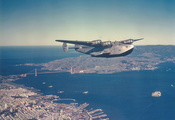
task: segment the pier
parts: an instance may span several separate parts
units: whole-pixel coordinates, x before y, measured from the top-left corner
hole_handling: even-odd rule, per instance
[[[109,118],[104,118],[108,116],[102,112],[102,109],[95,109],[97,110],[93,110],[89,112],[87,110],[86,112],[90,119],[91,120],[96,119],[105,120],[109,120]]]
[[[60,98],[57,100],[65,100],[76,101],[75,99],[71,99],[67,98],[61,99]]]

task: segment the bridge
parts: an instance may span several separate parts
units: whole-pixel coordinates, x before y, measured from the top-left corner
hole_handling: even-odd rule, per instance
[[[46,74],[55,73],[66,72],[70,72],[72,75],[72,66],[70,70],[66,70],[62,71],[64,70],[54,71],[46,71],[35,69],[29,72],[24,74],[20,74],[21,77],[26,77],[28,75],[33,75],[38,76],[38,74]]]

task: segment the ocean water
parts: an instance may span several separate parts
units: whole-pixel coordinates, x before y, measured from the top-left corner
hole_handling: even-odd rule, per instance
[[[61,47],[59,46],[16,46],[2,47],[1,45],[0,50],[0,74],[2,75],[6,75],[17,74],[26,73],[33,69],[33,67],[17,66],[15,66],[19,64],[30,63],[44,63],[55,60],[68,57],[74,57],[82,54],[73,51],[73,50],[66,53],[63,52]]]
[[[108,115],[111,120],[175,120],[175,74],[175,65],[172,63],[164,63],[159,65],[159,69],[154,71],[137,71],[125,72],[110,74],[73,74],[67,73],[45,74],[41,74],[36,77],[32,75],[22,79],[15,81],[15,83],[24,85],[28,87],[33,87],[40,90],[40,92],[46,95],[51,94],[57,95],[61,98],[72,98],[77,100],[75,101],[81,104],[85,102],[89,103],[88,109],[92,108],[96,109],[98,108],[102,109],[104,113]],[[49,46],[51,47],[0,47],[1,53],[0,62],[1,66],[0,75],[19,74],[33,70],[35,67],[20,66],[15,66],[16,64],[29,63],[40,63],[47,62],[58,59],[69,57],[74,57],[82,55],[82,54],[71,51],[67,53],[63,53],[60,47],[55,47]],[[151,94],[155,91],[161,91],[162,95],[161,97],[152,97]],[[64,91],[64,94],[56,93],[60,90]],[[83,94],[84,91],[88,91],[88,94]],[[73,102],[71,101],[61,101],[64,102]],[[45,84],[42,83],[45,82]]]

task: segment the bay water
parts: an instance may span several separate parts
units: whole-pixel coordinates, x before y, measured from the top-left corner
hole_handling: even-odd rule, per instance
[[[109,74],[98,74],[94,73],[90,74],[79,74],[61,73],[43,74],[39,74],[36,78],[33,74],[14,82],[29,87],[33,87],[38,90],[45,95],[51,95],[49,94],[57,95],[61,98],[71,98],[76,100],[75,102],[81,104],[86,102],[90,104],[87,109],[102,109],[104,113],[108,115],[111,120],[175,120],[175,74],[175,64],[168,62],[159,65],[159,69],[152,71],[134,71],[124,72]],[[18,46],[14,47],[0,47],[0,75],[11,75],[27,73],[35,69],[35,66],[15,66],[19,64],[30,63],[44,63],[59,59],[70,57],[77,57],[84,54],[82,54],[74,51],[70,51],[66,53],[62,52],[62,48],[55,46]],[[152,92],[161,91],[161,97],[152,97]],[[75,101],[57,101],[67,103],[74,102]],[[82,93],[88,90],[88,94],[84,94]],[[59,91],[64,91],[63,93],[59,93]]]

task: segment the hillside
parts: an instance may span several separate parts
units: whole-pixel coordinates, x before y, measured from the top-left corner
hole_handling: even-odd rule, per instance
[[[125,71],[140,70],[153,70],[157,69],[159,64],[162,63],[169,61],[175,63],[175,46],[167,45],[168,46],[160,45],[155,45],[153,46],[136,46],[133,52],[129,55],[124,57],[106,58],[98,58],[92,57],[88,55],[83,55],[83,56],[67,58],[58,60],[52,61],[48,63],[41,64],[39,64],[43,66],[42,70],[53,70],[68,71],[72,68],[73,72],[76,73],[112,73]]]

